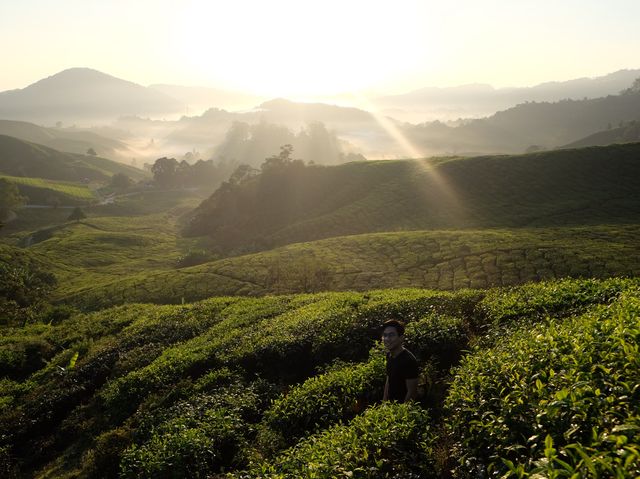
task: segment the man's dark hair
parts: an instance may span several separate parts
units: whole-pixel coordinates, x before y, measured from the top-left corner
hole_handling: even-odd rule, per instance
[[[388,327],[392,327],[396,329],[396,331],[399,336],[403,336],[405,331],[405,327],[404,323],[398,320],[394,319],[390,319],[390,320],[385,321],[382,326],[382,331]]]

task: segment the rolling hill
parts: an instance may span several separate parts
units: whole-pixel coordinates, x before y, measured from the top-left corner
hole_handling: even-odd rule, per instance
[[[640,142],[640,122],[635,120],[614,128],[610,128],[593,134],[565,146],[565,148],[578,148],[592,146],[600,146],[625,143]]]
[[[460,118],[484,117],[526,102],[556,102],[567,99],[580,100],[587,98],[599,98],[618,94],[640,77],[640,69],[619,70],[604,76],[590,78],[580,78],[567,81],[552,81],[529,87],[495,88],[486,84],[473,84],[442,88],[428,87],[397,95],[380,97],[373,100],[374,104],[388,114],[404,121],[453,120]]]
[[[48,147],[24,141],[10,136],[0,135],[0,173],[11,176],[18,176],[77,182],[86,181],[106,181],[116,173],[123,173],[136,180],[147,177],[146,173],[139,169],[99,157],[61,152]]]
[[[637,225],[560,228],[508,229],[453,231],[422,231],[355,235],[292,245],[262,253],[223,259],[195,266],[176,269],[169,263],[163,272],[158,270],[159,265],[176,256],[166,240],[150,244],[139,232],[123,233],[101,231],[69,235],[35,245],[29,250],[43,261],[50,261],[51,268],[65,283],[53,294],[56,301],[91,309],[132,302],[177,303],[224,295],[257,295],[327,291],[363,291],[374,288],[415,287],[443,290],[518,285],[526,282],[568,277],[584,278],[640,275],[640,260],[636,253],[640,248],[640,229]],[[138,251],[147,251],[150,256],[146,261],[137,260]],[[82,265],[86,271],[83,281],[78,275]],[[132,269],[137,265],[146,271],[135,274]],[[118,253],[118,244],[132,246]],[[163,252],[156,260],[154,251]]]
[[[601,222],[637,222],[640,215],[640,197],[637,193],[637,182],[640,177],[640,143],[613,146],[543,152],[523,155],[368,162],[356,162],[330,167],[290,165],[250,178],[238,185],[224,185],[194,211],[186,232],[191,235],[209,235],[218,251],[228,254],[268,249],[290,243],[351,234],[404,230],[597,224]]]
[[[557,102],[528,102],[499,112],[487,118],[464,121],[459,126],[449,126],[437,121],[420,125],[407,125],[403,129],[415,146],[426,151],[454,154],[491,153],[517,153],[522,152],[531,145],[537,145],[547,149],[560,147],[607,128],[609,124],[615,125],[639,119],[640,111],[640,92],[628,92],[621,94],[592,99],[574,100],[565,100]]]
[[[128,146],[120,140],[104,136],[91,131],[79,130],[68,128],[48,128],[36,125],[28,122],[5,120],[0,119],[0,135],[12,136],[21,140],[46,146],[57,150],[71,153],[84,154],[91,148],[101,157],[114,158],[128,153]]]

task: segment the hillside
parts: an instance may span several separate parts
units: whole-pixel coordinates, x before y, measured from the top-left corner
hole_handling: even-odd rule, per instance
[[[158,91],[87,68],[71,68],[41,80],[22,89],[0,92],[0,118],[29,121],[40,123],[53,123],[60,121],[81,124],[92,124],[96,122],[109,122],[123,115],[158,115],[183,112],[183,105],[176,100]]]
[[[591,78],[581,78],[565,81],[551,81],[529,87],[495,88],[486,84],[473,84],[442,88],[428,87],[397,95],[376,98],[373,102],[380,109],[384,109],[386,113],[401,120],[409,122],[431,120],[454,120],[459,118],[484,117],[526,102],[556,102],[567,99],[580,100],[587,98],[599,98],[618,94],[632,84],[636,78],[640,77],[640,70],[632,69],[618,71],[603,76]]]
[[[548,149],[562,146],[599,131],[606,129],[609,124],[616,125],[620,123],[639,119],[640,103],[640,92],[629,92],[621,94],[592,99],[574,100],[565,100],[557,102],[529,102],[501,111],[487,118],[464,121],[458,126],[447,126],[437,121],[418,125],[406,125],[403,130],[416,147],[428,151],[455,154],[484,153],[515,153],[524,152],[529,146],[536,145]]]
[[[82,131],[70,128],[47,128],[26,122],[5,120],[0,119],[0,134],[17,138],[21,140],[46,146],[57,150],[71,153],[84,154],[91,148],[100,156],[112,159],[128,152],[128,146],[120,140],[111,138],[89,131]]]
[[[138,232],[87,235],[85,226],[82,233],[43,242],[30,248],[31,253],[56,264],[52,268],[65,283],[54,294],[55,300],[88,309],[95,309],[132,302],[177,303],[224,295],[256,295],[329,291],[362,291],[373,288],[406,287],[422,287],[437,290],[455,290],[468,287],[483,288],[566,277],[591,278],[640,275],[640,260],[636,253],[640,248],[640,228],[636,225],[624,226],[594,226],[578,228],[556,228],[399,232],[348,236],[292,245],[262,253],[223,259],[195,266],[175,269],[171,265],[164,271],[149,269],[150,265],[161,266],[160,258],[148,260],[146,272],[133,274],[136,264],[141,268],[143,261],[134,262],[138,251],[147,251],[153,258],[152,251],[164,251],[163,262],[172,257],[163,232],[154,248],[144,242],[134,243],[134,238],[143,239]],[[120,261],[107,262],[106,256],[116,257],[117,243],[132,245]],[[86,267],[84,281],[78,278],[78,266]]]
[[[572,225],[620,222],[637,222],[640,215],[640,198],[637,194],[637,180],[640,176],[640,143],[614,146],[544,152],[527,155],[350,163],[333,167],[305,166],[293,163],[247,179],[242,183],[224,185],[196,209],[186,231],[190,235],[209,235],[215,248],[224,254],[261,250],[291,243],[344,235],[386,231],[432,229]]]
[[[634,477],[640,473],[637,388],[640,288],[636,280],[550,282],[507,289],[447,293],[413,289],[250,298],[214,298],[198,303],[169,306],[132,304],[86,315],[71,312],[64,321],[3,330],[0,363],[0,424],[4,433],[0,439],[0,466],[5,477],[215,477],[229,472],[231,478],[317,478],[351,477],[349,471],[366,471],[354,477],[474,478],[490,470],[504,477],[514,471],[558,477]],[[410,405],[380,404],[385,362],[377,343],[380,323],[392,314],[408,321],[406,341],[420,362],[420,400]]]
[[[85,205],[91,202],[97,198],[96,194],[85,184],[49,180],[38,178],[5,176],[0,174],[0,178],[16,185],[21,195],[25,197],[27,205],[63,205],[67,206],[76,205]]]
[[[640,142],[640,121],[631,121],[620,126],[595,133],[584,138],[564,146],[566,148],[577,148],[593,146],[600,146],[625,143]]]
[[[0,173],[11,176],[18,176],[77,182],[87,181],[108,181],[110,177],[117,173],[123,173],[135,180],[147,177],[147,173],[133,167],[95,156],[60,152],[51,148],[4,135],[0,135]]]

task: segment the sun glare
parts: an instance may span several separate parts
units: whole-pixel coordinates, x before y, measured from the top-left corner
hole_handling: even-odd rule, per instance
[[[387,4],[377,6],[369,2],[295,2],[291,1],[214,3],[191,2],[183,11],[175,43],[176,53],[194,74],[210,82],[223,85],[228,88],[239,89],[272,96],[297,96],[322,95],[365,90],[404,72],[415,61],[416,47],[425,55],[424,38],[416,15],[416,24],[407,25],[406,15],[394,22],[397,11]]]

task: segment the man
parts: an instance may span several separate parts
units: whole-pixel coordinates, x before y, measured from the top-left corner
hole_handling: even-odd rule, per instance
[[[403,323],[397,320],[393,319],[385,322],[382,329],[382,340],[387,351],[386,373],[387,373],[384,391],[383,400],[403,402],[409,401],[417,398],[418,372],[418,364],[414,355],[403,346],[405,329]]]

